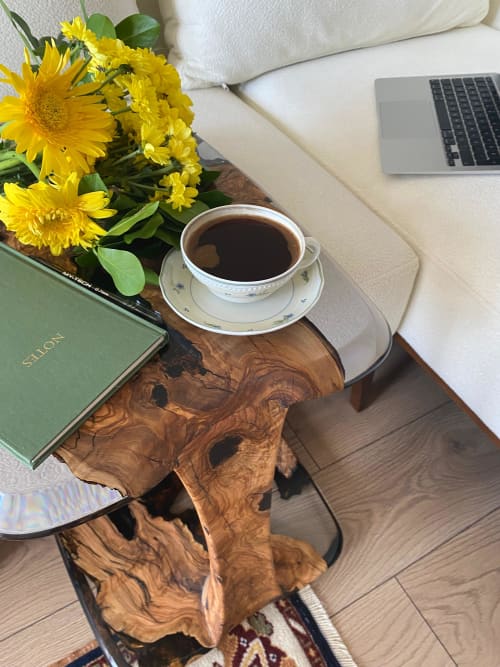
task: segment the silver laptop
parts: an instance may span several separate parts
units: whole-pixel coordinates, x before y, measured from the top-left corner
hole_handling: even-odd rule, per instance
[[[461,173],[500,172],[500,74],[468,74],[430,77],[401,77],[376,79],[375,84],[382,169],[387,174]]]

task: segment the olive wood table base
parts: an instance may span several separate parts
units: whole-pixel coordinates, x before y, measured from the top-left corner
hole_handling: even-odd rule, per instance
[[[181,665],[209,650],[201,645],[193,638],[178,632],[167,635],[154,642],[143,642],[124,634],[113,631],[103,619],[101,609],[97,603],[95,585],[76,565],[69,551],[62,545],[63,535],[56,535],[63,560],[84,612],[97,640],[111,667],[129,667],[131,656],[139,667],[149,667],[172,664]],[[271,513],[271,528],[273,532],[290,534],[299,539],[309,541],[330,566],[340,554],[342,542],[341,531],[334,517],[304,469],[299,465],[292,476],[287,479],[277,472],[275,478],[278,484],[273,487]],[[178,517],[188,526],[196,541],[204,545],[204,536],[194,511],[177,477],[172,473],[156,488],[144,496],[141,500],[150,515],[170,521]],[[109,515],[111,520],[126,539],[133,539],[136,523],[127,505],[114,511]]]
[[[333,350],[306,320],[274,333],[248,337],[223,336],[202,331],[179,319],[153,291],[148,297],[169,323],[170,342],[167,348],[106,403],[57,453],[78,477],[120,489],[123,494],[137,499],[160,482],[170,471],[174,471],[192,502],[202,529],[204,545],[198,543],[182,520],[153,517],[141,501],[131,501],[129,508],[135,530],[131,539],[125,538],[107,515],[63,532],[63,542],[76,564],[98,582],[97,602],[110,627],[145,642],[153,642],[165,635],[180,632],[194,637],[202,646],[216,646],[225,632],[252,613],[284,593],[305,586],[326,569],[326,561],[306,542],[270,532],[271,492],[286,413],[291,404],[336,392],[342,387],[342,368]]]

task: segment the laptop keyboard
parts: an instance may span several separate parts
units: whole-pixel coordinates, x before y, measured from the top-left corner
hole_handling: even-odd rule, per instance
[[[500,97],[491,77],[480,76],[474,77],[431,79],[430,84],[447,159],[448,166],[463,166],[468,167],[476,165],[485,166],[500,165]]]

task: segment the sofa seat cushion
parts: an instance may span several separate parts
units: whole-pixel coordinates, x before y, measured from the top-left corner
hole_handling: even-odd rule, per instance
[[[386,176],[382,173],[379,160],[378,131],[374,94],[374,79],[378,77],[496,71],[500,57],[500,33],[486,24],[355,51],[294,65],[262,76],[240,86],[236,92],[249,104],[268,118],[406,239],[420,257],[421,269],[410,306],[399,330],[418,353],[493,430],[500,434],[500,414],[498,410],[500,354],[500,226],[498,218],[500,209],[499,175]],[[479,384],[483,389],[480,396],[477,391]]]

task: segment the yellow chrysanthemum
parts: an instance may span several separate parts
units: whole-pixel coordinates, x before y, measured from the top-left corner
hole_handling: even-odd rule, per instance
[[[155,122],[159,114],[158,107],[158,103],[155,90],[148,79],[132,75],[126,77],[122,77],[127,79],[127,88],[130,95],[130,109],[141,117],[141,119],[149,124]]]
[[[196,186],[200,181],[200,176],[202,172],[202,168],[199,162],[197,154],[194,159],[186,161],[183,165],[181,175],[184,180],[182,181],[191,186]]]
[[[92,218],[101,219],[113,216],[117,211],[105,208],[109,203],[109,197],[102,191],[78,195],[79,180],[76,173],[72,173],[61,185],[50,184],[40,181],[25,189],[13,183],[5,183],[4,188],[5,196],[0,198],[0,217],[7,229],[14,232],[21,243],[34,246],[38,248],[49,247],[52,255],[59,255],[64,249],[74,246],[91,247],[100,236],[106,233]]]
[[[162,165],[168,165],[171,161],[171,156],[169,148],[163,145],[165,139],[165,135],[159,128],[152,126],[142,125],[140,135],[141,133],[141,145],[145,158],[155,163]]]
[[[115,123],[99,96],[94,94],[98,84],[77,84],[87,74],[83,61],[79,60],[68,66],[70,55],[69,49],[62,56],[54,44],[47,43],[42,62],[37,72],[32,71],[28,53],[20,76],[0,64],[0,71],[5,76],[0,80],[14,87],[19,97],[7,96],[0,103],[0,122],[7,122],[2,131],[2,138],[15,140],[17,152],[26,153],[27,160],[34,161],[38,154],[42,154],[41,178],[53,173],[66,174],[72,171],[88,173],[93,160],[106,154],[106,144],[113,139]]]
[[[95,33],[87,28],[81,17],[75,17],[71,23],[66,21],[61,22],[61,31],[64,36],[69,39],[74,39],[86,43],[96,45],[97,39]]]
[[[165,188],[170,189],[170,194],[166,199],[167,203],[171,204],[173,208],[181,211],[183,207],[189,208],[193,204],[198,192],[196,189],[187,185],[187,180],[186,176],[182,175],[177,172],[165,176],[161,179],[159,184]]]

